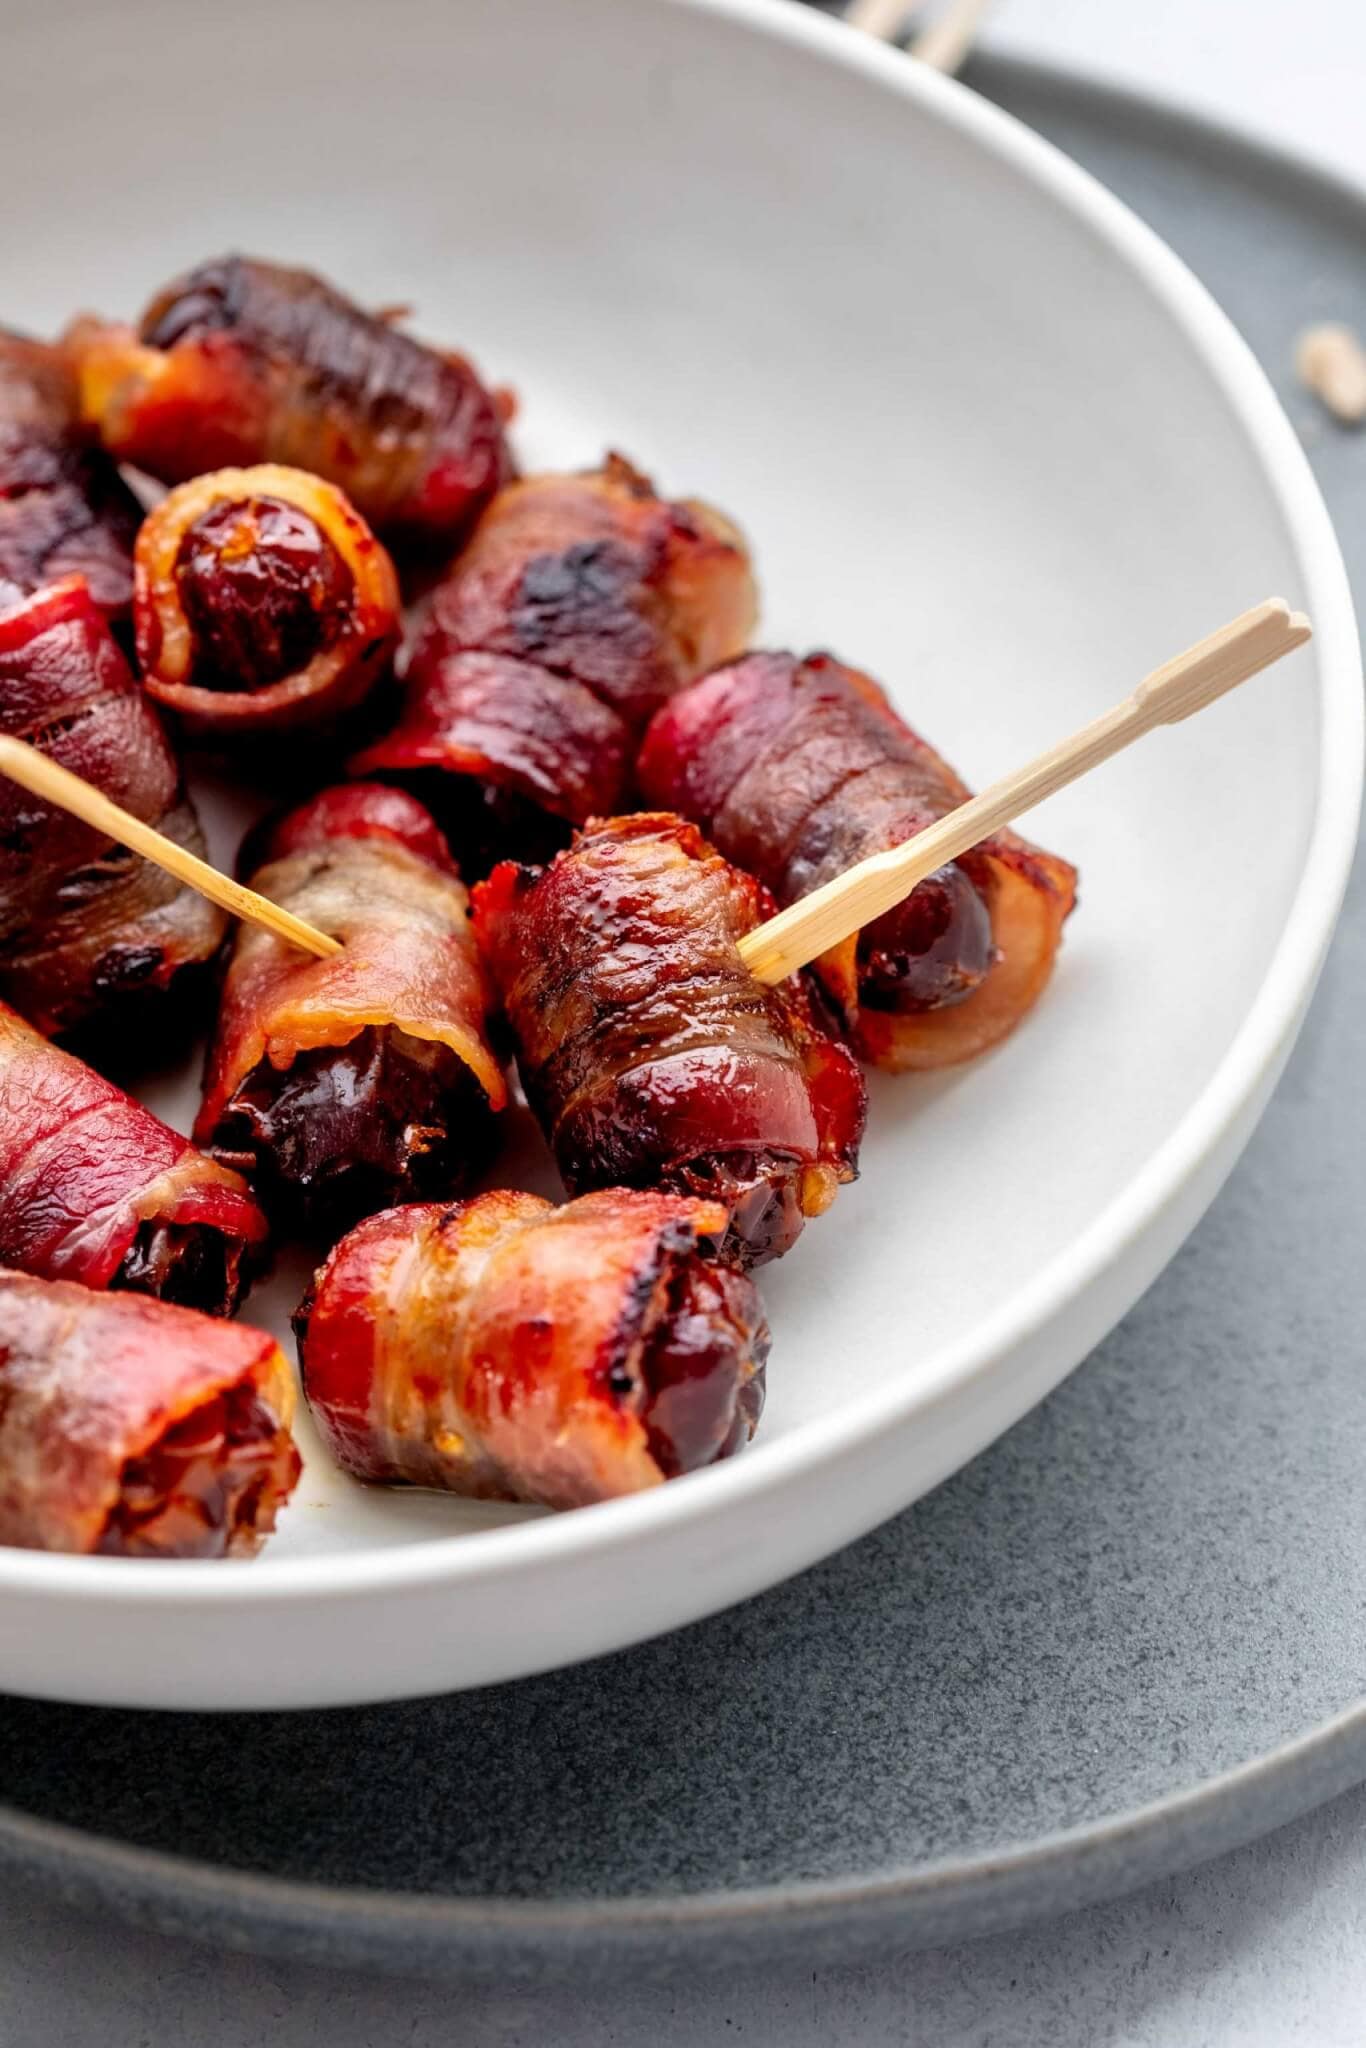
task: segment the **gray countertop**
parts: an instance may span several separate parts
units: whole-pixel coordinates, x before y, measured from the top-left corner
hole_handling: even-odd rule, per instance
[[[788,2048],[844,2043],[1083,2048],[1227,2048],[1249,2042],[1345,2048],[1366,2042],[1366,1789],[1233,1856],[1130,1898],[1030,1931],[850,1969],[758,1969],[690,1982],[551,1994],[425,1986],[227,1955],[92,1919],[32,1894],[7,1892],[0,1924],[0,2048],[163,2048],[189,2041],[197,2048],[295,2048],[482,2043],[565,2048],[649,2040],[653,2048],[692,2048],[733,2038]],[[1359,115],[1366,75],[1366,11],[1324,0],[1154,0],[1000,0],[993,31],[998,45],[1167,94],[1293,145],[1366,182],[1366,137]]]

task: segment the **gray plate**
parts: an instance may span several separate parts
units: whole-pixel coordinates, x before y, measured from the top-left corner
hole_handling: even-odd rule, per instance
[[[1366,1065],[1366,875],[1357,874],[1337,946],[1296,1058],[1245,1161],[1193,1240],[1122,1327],[1052,1399],[936,1495],[827,1564],[748,1606],[642,1649],[516,1686],[390,1708],[291,1716],[172,1717],[0,1701],[0,1860],[82,1899],[216,1940],[403,1969],[474,1975],[669,1966],[800,1946],[813,1960],[961,1937],[1108,1895],[1246,1840],[1366,1775],[1366,1262],[1359,1242],[1366,1187],[1360,1108]],[[1215,131],[1032,69],[982,62],[972,81],[1097,171],[1190,260],[1255,345],[1304,435],[1349,552],[1366,558],[1366,441],[1334,431],[1295,387],[1288,367],[1297,328],[1327,315],[1366,324],[1366,208],[1347,191]]]

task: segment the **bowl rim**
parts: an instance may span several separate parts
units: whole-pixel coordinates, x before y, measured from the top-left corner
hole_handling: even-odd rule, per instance
[[[1001,1358],[1038,1334],[1155,1226],[1249,1105],[1291,1042],[1331,937],[1355,853],[1363,780],[1362,663],[1352,598],[1336,535],[1304,452],[1256,356],[1207,289],[1152,229],[1094,177],[1025,125],[962,85],[830,17],[784,0],[649,0],[654,7],[715,17],[823,59],[953,126],[1084,224],[1124,259],[1209,370],[1231,409],[1280,506],[1314,626],[1320,724],[1317,805],[1295,895],[1255,996],[1214,1074],[1153,1155],[1083,1231],[1002,1307],[922,1362],[913,1384],[875,1389],[852,1400],[835,1416],[797,1424],[789,1435],[667,1486],[581,1510],[490,1529],[420,1537],[400,1545],[279,1561],[167,1561],[151,1572],[143,1560],[73,1556],[0,1547],[0,1593],[60,1600],[95,1597],[118,1606],[264,1607],[305,1595],[315,1601],[496,1578],[600,1554],[635,1538],[723,1516],[734,1503],[783,1494],[793,1482],[914,1417],[923,1419],[993,1373]]]

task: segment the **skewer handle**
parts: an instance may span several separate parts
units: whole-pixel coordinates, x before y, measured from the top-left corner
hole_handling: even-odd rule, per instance
[[[12,736],[0,736],[0,773],[41,799],[80,818],[93,829],[153,862],[236,916],[262,925],[275,935],[322,959],[343,951],[340,942],[224,874],[116,804],[102,792],[31,745]]]
[[[913,37],[908,47],[911,55],[934,69],[952,76],[960,70],[969,54],[990,0],[953,0]],[[914,17],[923,12],[923,0],[849,0],[842,17],[846,23],[876,38],[894,43],[900,40]]]
[[[890,910],[931,874],[1137,740],[1156,725],[1184,720],[1305,642],[1312,635],[1309,619],[1273,598],[1252,609],[1150,674],[1128,698],[1018,771],[997,782],[907,842],[868,858],[783,911],[740,941],[741,956],[759,980],[774,985]]]
[[[850,0],[842,16],[845,23],[879,39],[890,41],[898,39],[912,14],[918,10],[914,0]]]

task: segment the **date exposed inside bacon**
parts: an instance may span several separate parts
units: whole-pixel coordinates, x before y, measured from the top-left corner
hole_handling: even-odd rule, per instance
[[[431,798],[468,872],[485,872],[499,854],[536,857],[568,842],[570,826],[621,807],[640,732],[653,711],[675,691],[746,646],[756,613],[755,587],[743,538],[725,517],[697,501],[668,502],[621,457],[612,456],[598,473],[536,476],[505,487],[486,512],[451,575],[436,593],[407,663],[405,702],[397,727],[358,757],[356,772],[440,771],[447,786]]]
[[[0,1004],[0,1262],[43,1278],[76,1280],[94,1288],[125,1288],[227,1317],[241,1298],[253,1252],[265,1242],[266,1222],[239,1176],[206,1157],[120,1088],[36,1032],[8,1007]]]
[[[399,635],[399,590],[391,559],[341,491],[319,478],[285,466],[265,464],[198,477],[170,492],[148,517],[137,541],[135,614],[138,657],[147,691],[199,736],[220,738],[330,724],[361,701],[393,655]]]
[[[762,1405],[768,1329],[753,1282],[703,1255],[728,1224],[723,1206],[673,1195],[611,1188],[557,1208],[535,1195],[497,1191],[453,1207],[426,1205],[390,1210],[363,1223],[330,1255],[297,1319],[305,1389],[316,1419],[341,1466],[360,1478],[568,1508],[638,1491],[731,1454],[753,1433]]]
[[[181,1307],[0,1270],[0,1544],[52,1551],[163,1558],[212,1558],[253,1555],[272,1528],[297,1479],[300,1461],[290,1435],[295,1393],[288,1368],[273,1338],[246,1325],[217,1322]]]
[[[766,891],[710,849],[694,826],[662,812],[591,823],[544,871],[503,864],[475,892],[476,927],[515,1037],[523,1085],[571,1192],[614,1186],[661,1188],[720,1202],[731,1218],[722,1253],[740,1264],[755,1264],[788,1250],[808,1217],[822,1213],[854,1173],[866,1106],[861,1075],[848,1050],[819,1028],[801,983],[765,988],[744,968],[736,942],[772,912]]]
[[[307,272],[235,255],[205,263],[166,287],[148,306],[137,329],[85,319],[73,326],[66,343],[78,369],[83,416],[98,428],[106,449],[171,484],[225,466],[275,462],[313,472],[342,487],[366,520],[397,542],[449,546],[511,470],[502,430],[507,403],[488,390],[466,358],[424,345]]]
[[[142,511],[114,464],[79,422],[75,378],[60,350],[0,328],[0,606],[6,606],[67,575],[83,574],[99,608],[116,624],[129,616],[132,596],[132,553]]]
[[[0,778],[0,993],[44,1032],[66,1031],[94,1016],[109,1017],[168,987],[183,970],[204,967],[225,935],[226,917],[197,892],[68,815]],[[82,578],[53,584],[0,614],[0,729],[29,741],[179,844],[202,856],[205,850],[196,815],[182,788],[179,768],[154,708],[147,702]]]
[[[387,1202],[457,1193],[487,1154],[507,1087],[487,1034],[490,995],[473,937],[463,883],[430,816],[406,793],[377,785],[354,784],[324,792],[257,835],[247,859],[262,862],[250,880],[259,891],[344,943],[344,954],[325,960],[307,956],[257,926],[240,926],[228,969],[195,1137],[215,1158],[246,1173],[268,1208],[322,1227],[342,1227]]]
[[[965,800],[970,792],[943,760],[900,719],[875,681],[830,657],[757,653],[704,679],[661,710],[646,736],[637,770],[647,797],[695,819],[725,855],[762,879],[782,906],[801,898],[867,856],[904,842]],[[933,1068],[970,1059],[1007,1035],[1036,1001],[1049,978],[1065,920],[1075,903],[1077,875],[1073,866],[1004,830],[927,879],[905,902],[815,963],[815,973],[862,1057],[892,1070]]]

